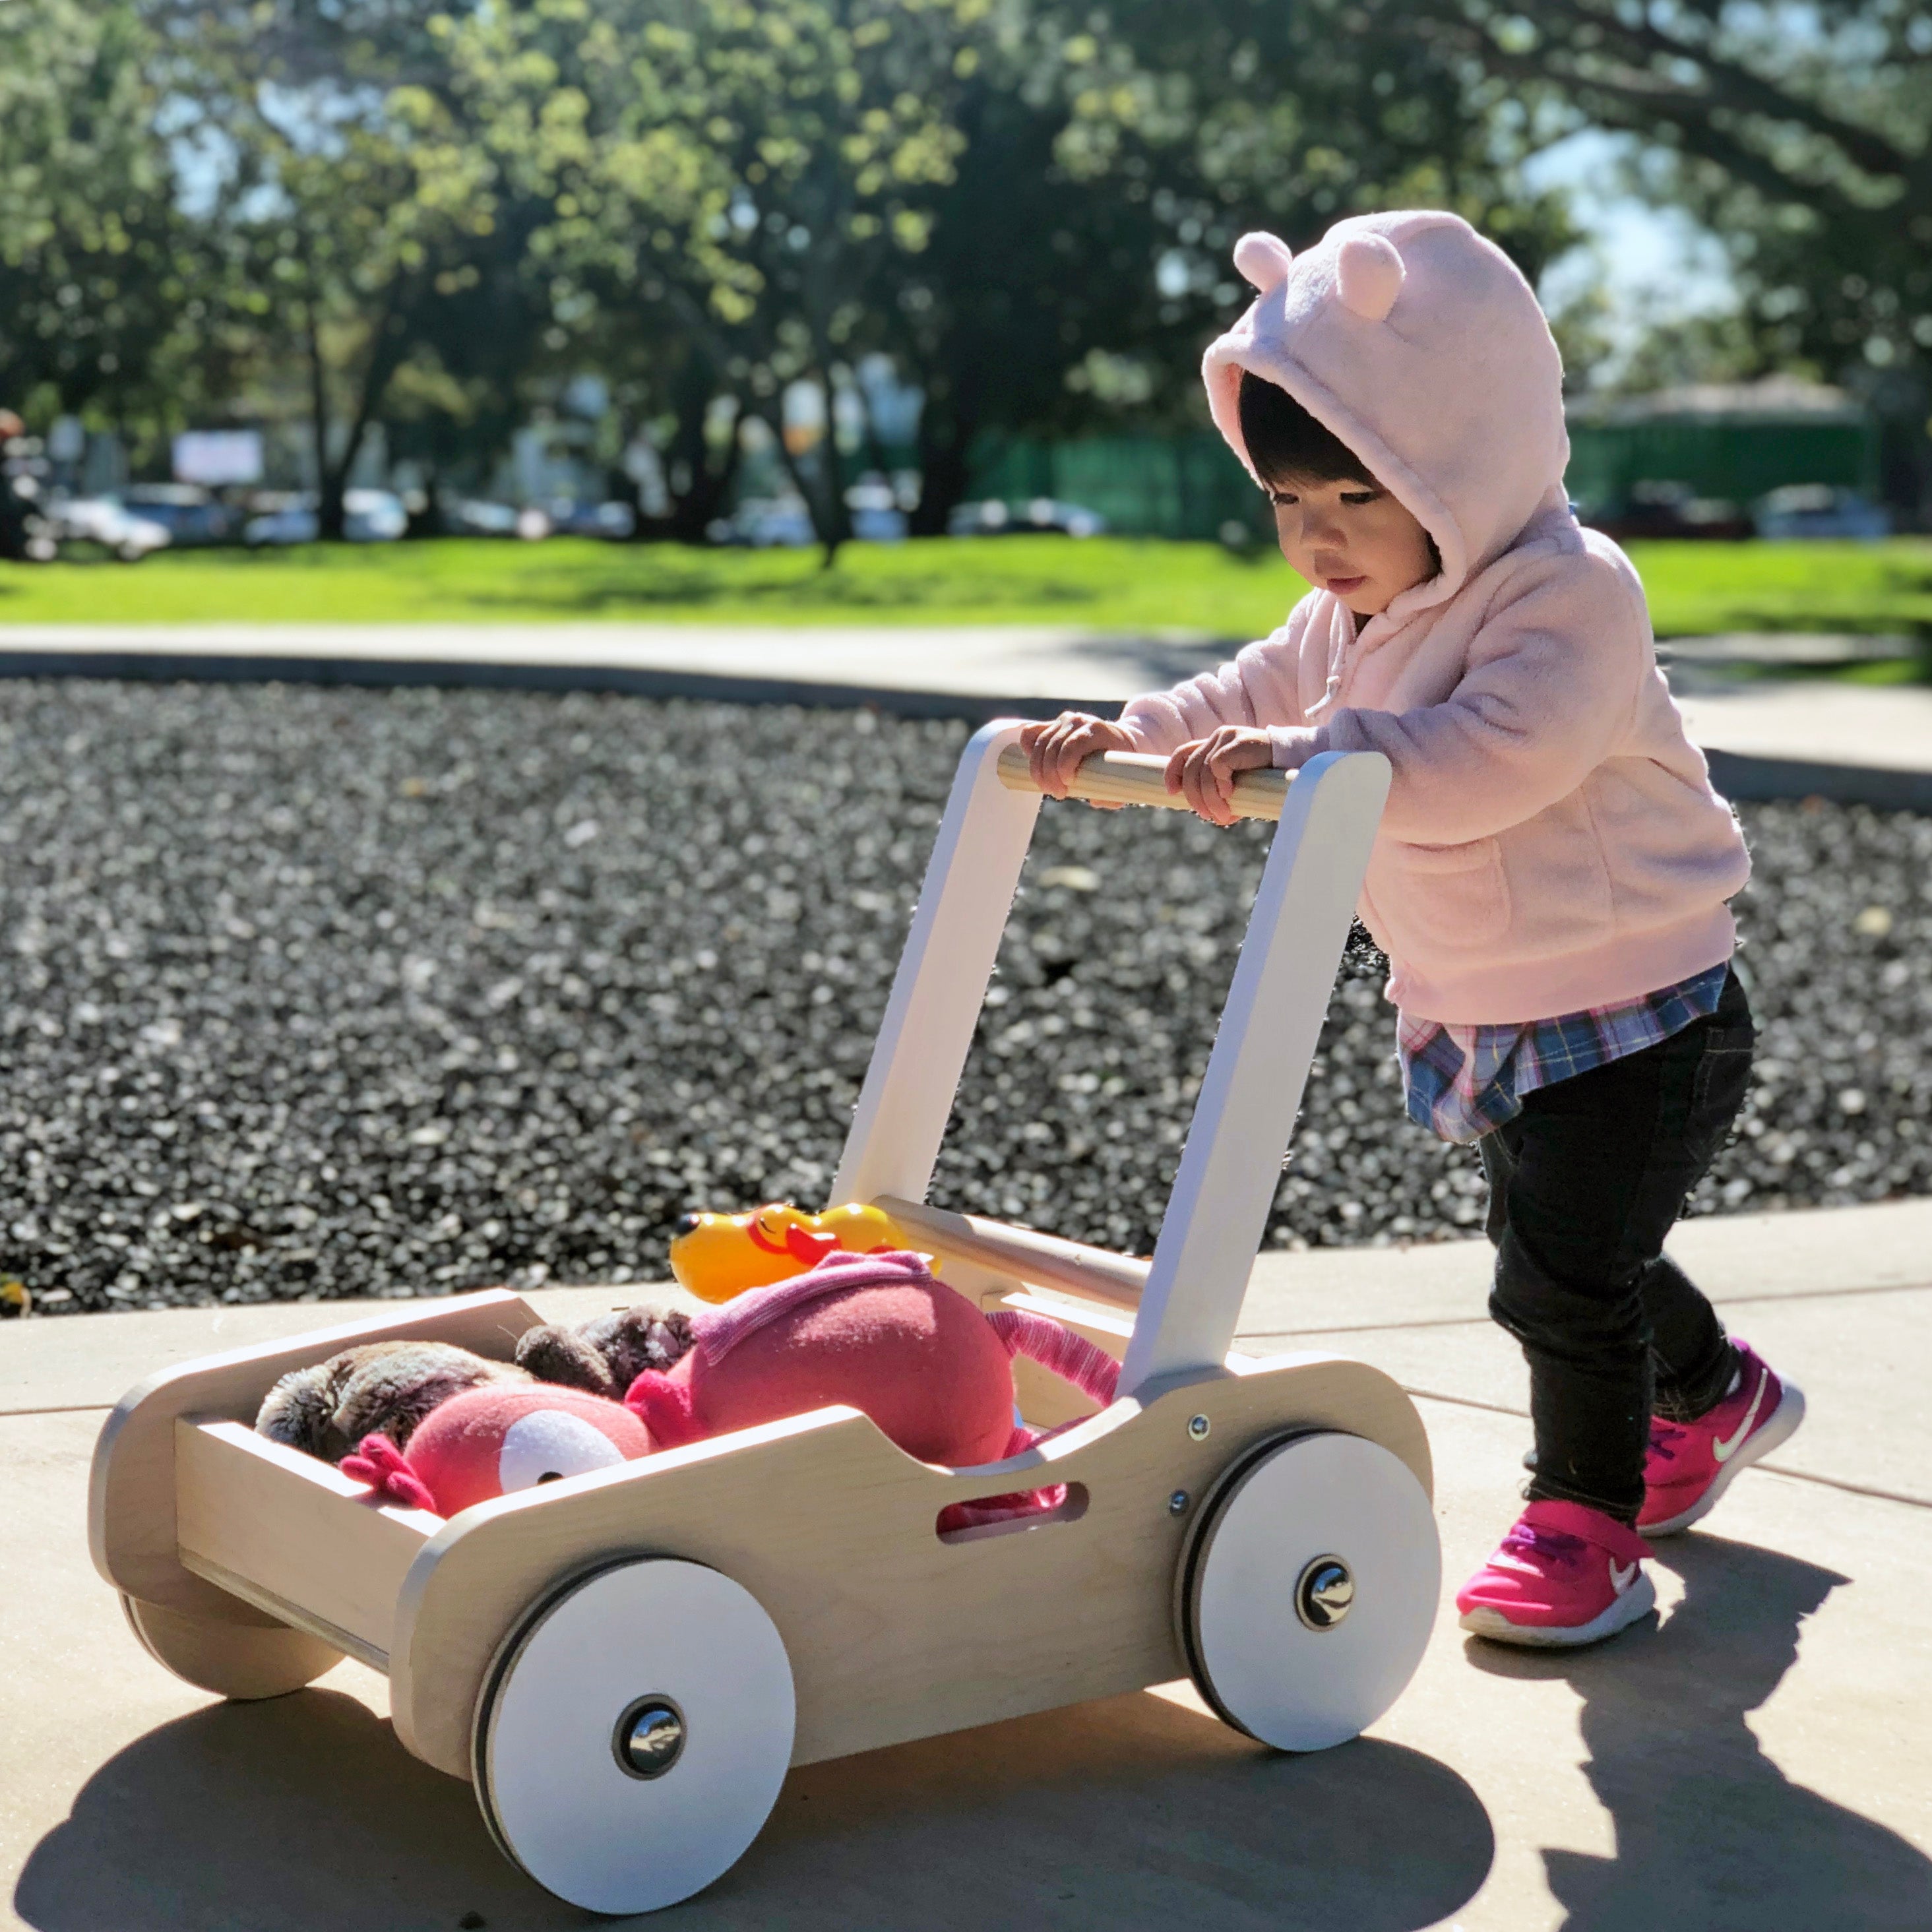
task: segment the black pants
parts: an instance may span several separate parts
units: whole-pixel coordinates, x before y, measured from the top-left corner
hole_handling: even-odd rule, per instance
[[[1535,1448],[1529,1498],[1573,1500],[1633,1522],[1643,1498],[1642,1472],[1651,1414],[1692,1420],[1723,1397],[1736,1360],[1712,1305],[1661,1250],[1688,1194],[1703,1175],[1741,1106],[1748,1083],[1754,1032],[1744,988],[1731,973],[1715,1011],[1654,1046],[1526,1095],[1522,1113],[1478,1143],[1491,1190],[1486,1232],[1498,1249],[1490,1313],[1521,1342],[1530,1366]]]

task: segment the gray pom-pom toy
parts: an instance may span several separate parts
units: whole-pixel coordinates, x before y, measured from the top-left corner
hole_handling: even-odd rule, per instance
[[[369,1432],[381,1432],[401,1450],[418,1425],[440,1403],[466,1390],[491,1383],[525,1383],[532,1378],[524,1369],[488,1359],[452,1345],[426,1340],[375,1342],[345,1349],[322,1363],[292,1372],[275,1383],[262,1403],[254,1426],[267,1438],[337,1462]]]
[[[693,1346],[691,1320],[680,1312],[640,1306],[606,1313],[578,1324],[546,1324],[527,1330],[516,1345],[516,1362],[537,1378],[621,1400],[638,1375],[646,1370],[668,1370]]]

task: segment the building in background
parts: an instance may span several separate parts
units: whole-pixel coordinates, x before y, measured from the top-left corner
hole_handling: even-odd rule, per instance
[[[1793,490],[1828,493],[1853,522],[1863,505],[1870,525],[1880,518],[1881,428],[1872,413],[1842,390],[1787,376],[1752,383],[1700,385],[1571,406],[1568,421],[1572,455],[1565,482],[1586,520],[1620,536],[1748,535],[1766,500]]]

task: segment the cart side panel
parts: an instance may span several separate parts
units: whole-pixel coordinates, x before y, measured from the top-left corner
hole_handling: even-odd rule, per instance
[[[1170,1621],[1173,1576],[1191,1514],[1168,1506],[1177,1490],[1196,1502],[1234,1456],[1286,1428],[1339,1428],[1384,1444],[1430,1484],[1428,1445],[1414,1406],[1390,1378],[1359,1362],[1306,1356],[1246,1365],[1167,1392],[1144,1408],[1130,1400],[1019,1457],[979,1472],[956,1474],[911,1461],[854,1412],[830,1410],[580,1479],[574,1494],[541,1493],[481,1505],[431,1540],[404,1586],[391,1662],[392,1714],[405,1745],[440,1769],[468,1777],[472,1718],[492,1655],[563,1579],[624,1556],[668,1555],[711,1564],[751,1590],[777,1624],[791,1660],[799,1696],[794,1762],[804,1763],[1168,1681],[1184,1673]],[[1005,1534],[943,1544],[935,1525],[946,1505],[1060,1480],[1083,1486],[1084,1514]],[[647,1636],[634,1655],[612,1658],[614,1706],[652,1688]],[[1188,1426],[1197,1414],[1209,1419],[1201,1438]]]
[[[182,1415],[200,1414],[251,1422],[263,1397],[281,1375],[360,1342],[388,1339],[429,1339],[448,1342],[492,1358],[507,1359],[518,1336],[541,1318],[518,1294],[497,1289],[433,1304],[398,1303],[392,1311],[348,1324],[181,1364],[139,1384],[123,1398],[104,1425],[93,1458],[89,1498],[89,1545],[96,1568],[106,1580],[130,1596],[188,1614],[260,1625],[265,1615],[190,1573],[179,1562],[176,1511],[175,1423]]]
[[[177,1516],[181,1562],[196,1575],[296,1628],[320,1637],[377,1669],[386,1670],[398,1595],[410,1564],[443,1520],[427,1512],[376,1504],[365,1489],[326,1462],[262,1438],[242,1423],[182,1420],[175,1425]]]

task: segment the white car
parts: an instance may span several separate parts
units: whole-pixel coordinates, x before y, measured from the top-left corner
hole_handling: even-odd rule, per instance
[[[1061,534],[1081,539],[1106,532],[1106,518],[1084,506],[1044,497],[1016,506],[996,499],[962,503],[956,506],[948,518],[947,533],[952,537]]]
[[[908,519],[890,483],[874,476],[854,484],[845,492],[854,538],[860,541],[891,543],[904,540],[908,534]]]
[[[1852,490],[1819,484],[1790,486],[1771,491],[1758,505],[1754,520],[1759,537],[1766,539],[1792,538],[1878,540],[1890,534],[1889,512]]]
[[[742,502],[731,518],[715,520],[706,531],[712,542],[758,548],[807,548],[818,541],[809,513],[802,499],[794,498],[750,498]]]
[[[169,530],[158,520],[136,514],[115,498],[70,499],[50,506],[46,514],[56,542],[88,542],[104,546],[122,561],[133,562],[170,544],[172,540]]]
[[[344,495],[345,537],[350,542],[389,542],[401,538],[406,531],[409,515],[400,497],[388,490],[356,488]],[[296,544],[316,542],[320,532],[316,499],[313,493],[304,493],[279,508],[250,519],[244,529],[244,541],[250,546]]]

